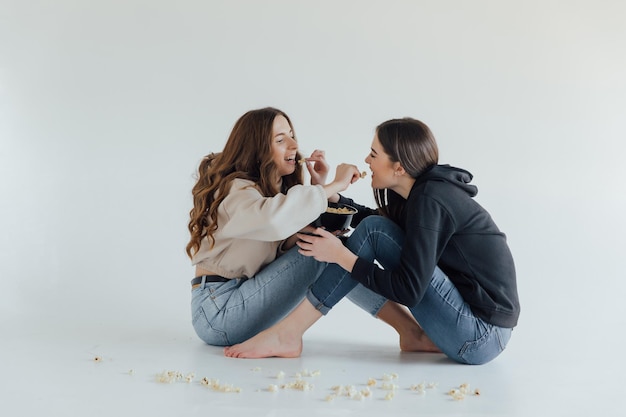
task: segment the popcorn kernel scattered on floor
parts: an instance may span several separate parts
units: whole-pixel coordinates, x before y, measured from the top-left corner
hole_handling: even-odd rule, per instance
[[[161,373],[156,375],[156,378],[157,382],[164,383],[172,383],[176,381],[180,380],[183,378],[183,374],[177,371],[169,370],[171,371],[164,371]]]
[[[453,400],[458,401],[464,400],[467,395],[471,395],[472,392],[468,383],[464,383],[456,387],[451,389],[446,393],[451,396]],[[473,392],[473,395],[478,396],[480,395],[480,390],[476,388]]]
[[[381,389],[385,390],[389,390],[392,391],[397,389],[400,387],[397,385],[392,383],[388,383],[386,382],[381,385]]]
[[[297,379],[294,381],[284,385],[285,388],[293,389],[295,390],[308,391],[313,389],[314,387],[315,386],[301,379]]]
[[[419,383],[421,384],[412,384],[409,389],[412,391],[414,391],[421,395],[423,395],[427,392],[425,392],[425,387],[424,383]]]
[[[377,387],[384,392],[384,400],[389,401],[394,399],[397,393],[401,395],[400,386],[393,382],[399,378],[398,373],[384,373],[379,384],[376,378],[369,378],[365,384],[360,384],[360,390],[353,385],[334,385],[329,389],[333,392],[325,396],[325,401],[329,402],[334,401],[340,396],[359,401],[374,397],[371,387]],[[314,389],[314,385],[302,378],[321,375],[321,370],[311,371],[304,369],[294,374],[296,379],[279,385],[271,384],[264,389],[257,389],[256,391],[276,392],[282,389],[290,389],[302,391],[309,391]],[[167,370],[156,374],[156,382],[165,383],[183,382],[192,383],[195,378],[195,373],[191,372],[186,374],[173,370]],[[220,383],[219,379],[203,377],[198,384],[205,386],[212,391],[226,393],[241,393],[242,389],[232,384]],[[451,388],[445,393],[455,401],[462,401],[468,396],[480,396],[481,392],[478,388],[472,389],[469,383],[465,382],[456,387]],[[435,382],[422,382],[417,384],[411,384],[407,389],[424,396],[427,389],[434,389],[439,385]],[[281,370],[276,375],[276,380],[285,378],[285,372]],[[95,356],[94,361],[98,362],[102,360],[100,356]],[[133,375],[135,370],[129,369],[128,374]],[[261,367],[251,369],[255,371],[260,371]]]

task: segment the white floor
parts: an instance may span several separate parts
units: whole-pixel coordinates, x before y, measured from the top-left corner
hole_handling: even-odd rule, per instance
[[[434,354],[403,354],[398,351],[394,334],[381,322],[369,318],[346,301],[306,334],[304,355],[297,359],[240,360],[223,357],[220,348],[206,346],[195,336],[184,312],[173,318],[155,316],[138,324],[136,318],[143,316],[129,311],[109,321],[92,317],[78,317],[66,308],[37,310],[36,314],[4,317],[0,350],[3,375],[0,384],[1,402],[8,415],[79,416],[141,415],[146,416],[198,415],[314,416],[389,415],[600,416],[623,415],[622,405],[624,360],[615,344],[612,350],[589,350],[582,333],[568,342],[564,336],[585,322],[551,331],[553,318],[547,317],[541,327],[529,313],[524,325],[517,328],[507,351],[492,363],[482,366],[461,366]],[[351,385],[359,392],[365,389],[370,378],[377,380],[369,397],[358,399],[340,395],[328,402],[333,387]],[[480,396],[470,395],[456,401],[446,392],[465,383],[480,390]],[[157,375],[167,371],[181,372],[183,378],[193,372],[193,381],[157,382]],[[240,388],[238,393],[213,391],[201,383],[203,377],[219,380],[220,387]],[[289,388],[299,374],[309,390]],[[425,386],[423,393],[410,388],[421,383]],[[279,386],[275,393],[268,390],[271,385]],[[391,391],[394,398],[386,398]]]

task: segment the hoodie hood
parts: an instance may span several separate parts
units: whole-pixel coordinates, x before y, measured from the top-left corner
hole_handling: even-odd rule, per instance
[[[463,169],[450,166],[451,165],[433,165],[427,169],[424,173],[417,177],[415,185],[428,181],[442,181],[454,185],[463,190],[471,197],[477,196],[478,189],[475,185],[469,184],[473,178],[473,175],[469,172]]]

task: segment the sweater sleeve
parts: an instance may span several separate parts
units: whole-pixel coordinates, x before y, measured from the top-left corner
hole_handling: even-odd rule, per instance
[[[280,193],[272,197],[263,197],[254,184],[248,181],[234,181],[228,196],[222,201],[221,208],[225,214],[225,223],[219,226],[224,237],[268,241],[279,241],[287,238],[315,220],[327,207],[327,200],[323,187],[319,185],[312,186],[298,185],[291,187],[286,194]]]
[[[405,235],[399,265],[392,269],[385,270],[374,263],[359,257],[354,265],[351,276],[368,288],[380,294],[393,301],[409,306],[417,304],[422,298],[429,284],[436,265],[454,228],[453,221],[443,206],[430,198],[424,197],[418,202],[409,202],[407,213],[412,213],[406,220]]]

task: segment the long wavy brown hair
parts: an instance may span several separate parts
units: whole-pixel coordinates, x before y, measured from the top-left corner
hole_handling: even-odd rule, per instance
[[[192,189],[193,207],[190,211],[190,220],[187,227],[192,237],[186,247],[186,253],[191,258],[199,250],[202,239],[208,236],[212,247],[215,241],[213,235],[217,229],[218,207],[228,194],[232,180],[237,178],[253,181],[263,196],[269,197],[286,191],[294,185],[303,183],[303,170],[299,163],[292,174],[282,177],[282,184],[279,189],[276,179],[278,174],[277,168],[272,159],[273,120],[280,115],[286,118],[296,138],[291,120],[283,111],[270,107],[260,109],[248,111],[237,120],[221,153],[210,153],[200,162],[197,174],[197,181]],[[296,156],[298,161],[301,157],[299,151]]]
[[[381,146],[392,162],[398,162],[412,178],[416,178],[430,167],[438,163],[438,147],[433,134],[427,125],[416,119],[406,117],[399,119],[392,119],[382,123],[376,128],[376,133]],[[381,214],[399,223],[406,200],[394,191],[389,189],[374,189],[374,197]]]

